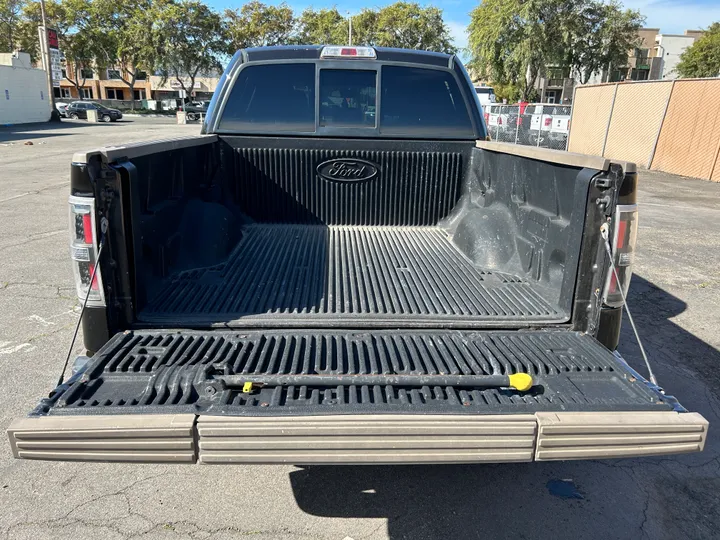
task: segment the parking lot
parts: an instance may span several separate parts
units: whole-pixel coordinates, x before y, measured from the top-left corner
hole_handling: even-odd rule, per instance
[[[720,185],[656,172],[641,172],[639,248],[629,302],[660,383],[689,409],[702,413],[712,425],[704,454],[629,460],[502,465],[385,467],[195,466],[33,462],[13,460],[4,433],[12,418],[25,415],[57,380],[79,311],[68,258],[67,207],[69,162],[74,151],[106,145],[195,134],[199,125],[174,125],[174,119],[134,117],[113,124],[89,124],[79,120],[48,127],[0,128],[0,391],[0,529],[3,539],[102,538],[224,539],[228,538],[293,539],[555,538],[716,538],[720,523],[720,331]],[[643,374],[642,360],[628,324],[624,325],[620,351],[630,364]]]

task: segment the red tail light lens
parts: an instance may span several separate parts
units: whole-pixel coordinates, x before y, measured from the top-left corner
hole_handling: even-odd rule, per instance
[[[632,268],[637,239],[638,219],[638,205],[618,205],[615,210],[614,231],[612,239],[612,246],[613,257],[619,279],[619,283],[611,269],[609,270],[604,299],[604,303],[611,307],[620,307],[623,303],[623,298],[620,292],[622,286],[622,292],[627,295],[632,275]]]
[[[83,223],[83,239],[86,244],[93,244],[93,239],[94,233],[93,235],[92,215],[89,213],[82,215]]]

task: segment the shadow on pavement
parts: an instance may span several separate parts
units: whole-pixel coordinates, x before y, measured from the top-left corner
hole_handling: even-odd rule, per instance
[[[483,465],[305,467],[290,473],[290,481],[297,504],[305,512],[315,516],[347,518],[384,518],[378,535],[386,525],[388,538],[599,538],[712,538],[720,525],[720,478],[713,462],[720,448],[711,428],[704,454],[647,459]],[[718,375],[713,369],[720,364],[720,352],[668,320],[687,309],[684,302],[639,276],[634,276],[628,300],[659,381],[688,408],[700,412],[713,424],[718,422],[716,398],[705,393],[701,378],[718,382]],[[644,365],[628,322],[624,321],[620,350],[631,366],[644,373]],[[579,491],[580,497],[564,498],[552,492],[551,486],[568,479]]]
[[[0,143],[23,141],[35,139],[72,135],[71,130],[75,128],[92,127],[109,125],[104,123],[89,123],[83,120],[70,120],[64,119],[60,122],[33,123],[8,126],[0,126]]]

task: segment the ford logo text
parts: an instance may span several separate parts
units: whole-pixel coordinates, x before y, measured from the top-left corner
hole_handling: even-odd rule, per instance
[[[323,178],[327,180],[339,182],[346,182],[350,183],[367,181],[377,176],[378,172],[378,166],[370,162],[357,159],[341,158],[325,161],[317,166],[317,173]]]

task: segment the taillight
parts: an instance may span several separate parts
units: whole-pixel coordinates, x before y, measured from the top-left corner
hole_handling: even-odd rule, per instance
[[[104,306],[105,302],[102,284],[100,269],[94,270],[97,263],[98,245],[96,230],[97,232],[94,198],[72,196],[69,198],[70,214],[71,252],[73,271],[78,297],[84,301],[90,287],[87,305],[94,306]],[[91,284],[91,278],[95,270],[95,276]]]
[[[552,118],[550,117],[544,119],[544,126],[550,126],[552,122]]]
[[[335,46],[326,46],[322,49],[320,57],[323,58],[346,58],[369,59],[376,59],[376,52],[373,47]]]
[[[610,269],[605,289],[604,303],[611,307],[620,307],[623,303],[623,296],[619,290],[622,286],[622,294],[627,295],[632,274],[632,269],[636,244],[638,224],[638,206],[634,205],[618,205],[615,210],[614,228],[612,246],[613,258],[618,276]]]
[[[484,115],[486,125],[490,124],[489,123],[489,113],[485,112]]]

